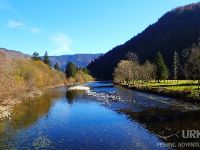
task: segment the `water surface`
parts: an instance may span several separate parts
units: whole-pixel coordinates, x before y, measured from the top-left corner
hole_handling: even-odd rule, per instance
[[[154,150],[159,149],[172,149],[169,147],[162,147],[158,144],[162,142],[166,143],[173,142],[177,143],[186,141],[187,140],[180,137],[180,131],[188,129],[198,130],[200,126],[200,118],[199,107],[182,101],[160,96],[129,90],[119,86],[114,86],[109,82],[93,82],[86,85],[91,87],[91,90],[87,92],[81,91],[67,91],[67,87],[52,89],[42,96],[33,100],[28,100],[15,107],[13,111],[14,114],[11,120],[0,121],[0,149],[49,149],[90,150],[121,150],[150,149]],[[200,142],[199,139],[189,139],[193,142]],[[179,135],[177,136],[167,137],[173,134]]]

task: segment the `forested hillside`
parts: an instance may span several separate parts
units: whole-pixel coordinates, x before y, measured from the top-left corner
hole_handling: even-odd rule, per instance
[[[68,62],[72,62],[79,67],[85,67],[92,61],[96,58],[97,58],[102,54],[76,54],[72,55],[68,55],[56,56],[51,56],[49,57],[52,64],[52,66],[56,64],[57,62],[61,68],[61,69],[65,69],[66,65]]]
[[[126,54],[130,51],[136,53],[139,58],[141,64],[147,59],[153,62],[156,54],[159,51],[162,55],[169,69],[172,67],[173,59],[174,52],[176,51],[180,57],[181,61],[185,61],[181,58],[183,50],[187,48],[192,46],[192,44],[197,42],[200,37],[200,3],[196,3],[174,9],[164,15],[155,23],[146,28],[144,31],[123,44],[114,48],[98,59],[97,59],[88,65],[88,68],[95,77],[99,79],[112,79],[112,74],[119,61],[125,58]]]

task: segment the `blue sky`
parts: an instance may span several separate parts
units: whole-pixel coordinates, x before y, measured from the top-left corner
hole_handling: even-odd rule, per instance
[[[43,55],[45,51],[48,51],[49,55],[57,55],[81,53],[103,53],[108,51],[117,45],[122,44],[145,29],[149,25],[157,21],[163,14],[172,9],[179,6],[199,1],[197,0],[0,0],[0,47],[21,51],[27,54],[31,54],[36,51]]]

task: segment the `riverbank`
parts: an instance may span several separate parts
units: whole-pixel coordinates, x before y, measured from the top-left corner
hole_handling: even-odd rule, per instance
[[[197,91],[193,90],[188,86],[187,88],[183,87],[182,88],[178,87],[175,86],[175,87],[168,85],[170,86],[162,85],[154,85],[154,86],[151,84],[143,85],[141,84],[137,86],[133,85],[117,84],[119,85],[129,89],[145,92],[149,93],[156,94],[164,96],[168,96],[169,97],[178,99],[193,103],[197,103],[200,104],[200,97],[198,95]],[[180,84],[179,86],[181,86]]]
[[[35,89],[31,91],[24,93],[22,93],[15,95],[15,97],[5,99],[1,99],[0,104],[0,120],[7,119],[11,119],[12,114],[12,110],[14,106],[26,100],[30,100],[37,97],[43,95],[46,91],[47,93],[47,90],[63,86],[70,86],[80,83],[78,84],[82,84],[86,82],[80,82],[76,83],[74,82],[70,82],[68,83],[58,84],[56,85],[44,87],[43,89]]]
[[[21,93],[14,97],[5,99],[0,101],[0,120],[6,119],[10,119],[10,118],[12,114],[12,110],[14,106],[20,103],[25,100],[30,100],[36,97],[40,96],[46,92],[47,90],[58,87],[65,86],[65,84],[59,84],[57,85],[45,87],[42,89],[35,89],[32,91],[30,91],[25,93]]]
[[[76,83],[81,83],[89,81],[94,79],[90,76],[90,75],[83,72],[84,71],[79,71],[77,72],[75,77],[71,77],[66,79],[66,75],[62,72],[58,70],[53,68],[39,60],[34,60],[29,58],[23,59],[2,57],[3,58],[0,58],[0,89],[0,119],[9,118],[11,114],[12,107],[17,104],[23,100],[28,99],[38,96],[45,92],[46,89],[53,88],[62,85],[68,85]]]

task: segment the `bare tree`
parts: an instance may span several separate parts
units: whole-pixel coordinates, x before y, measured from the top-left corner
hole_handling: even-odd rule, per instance
[[[133,67],[132,61],[124,60],[120,61],[120,62],[115,69],[113,74],[114,78],[114,82],[117,83],[124,83],[128,85],[133,80],[132,67],[133,69],[132,65]]]
[[[143,65],[144,72],[145,76],[145,80],[148,82],[150,80],[155,79],[155,76],[156,68],[155,64],[153,64],[149,61],[147,59]]]
[[[180,68],[180,62],[179,57],[177,52],[175,50],[174,54],[173,63],[173,76],[174,80],[176,80],[177,81],[177,85],[178,85],[178,76]]]
[[[138,55],[135,53],[129,51],[126,55],[126,59],[132,61],[139,62]]]
[[[187,58],[187,63],[186,61],[185,68],[187,73],[190,72],[190,77],[193,79],[198,80],[198,92],[200,97],[200,87],[199,89],[200,81],[200,43],[199,43],[195,45],[194,45],[190,48],[188,49]]]
[[[151,64],[149,61],[146,61],[144,65],[140,65],[137,61],[127,60],[122,60],[117,66],[113,74],[114,78],[114,82],[117,83],[125,83],[126,85],[130,85],[132,81],[133,86],[134,85],[137,83],[140,83],[140,81],[148,81],[152,79],[155,79],[155,65]]]

